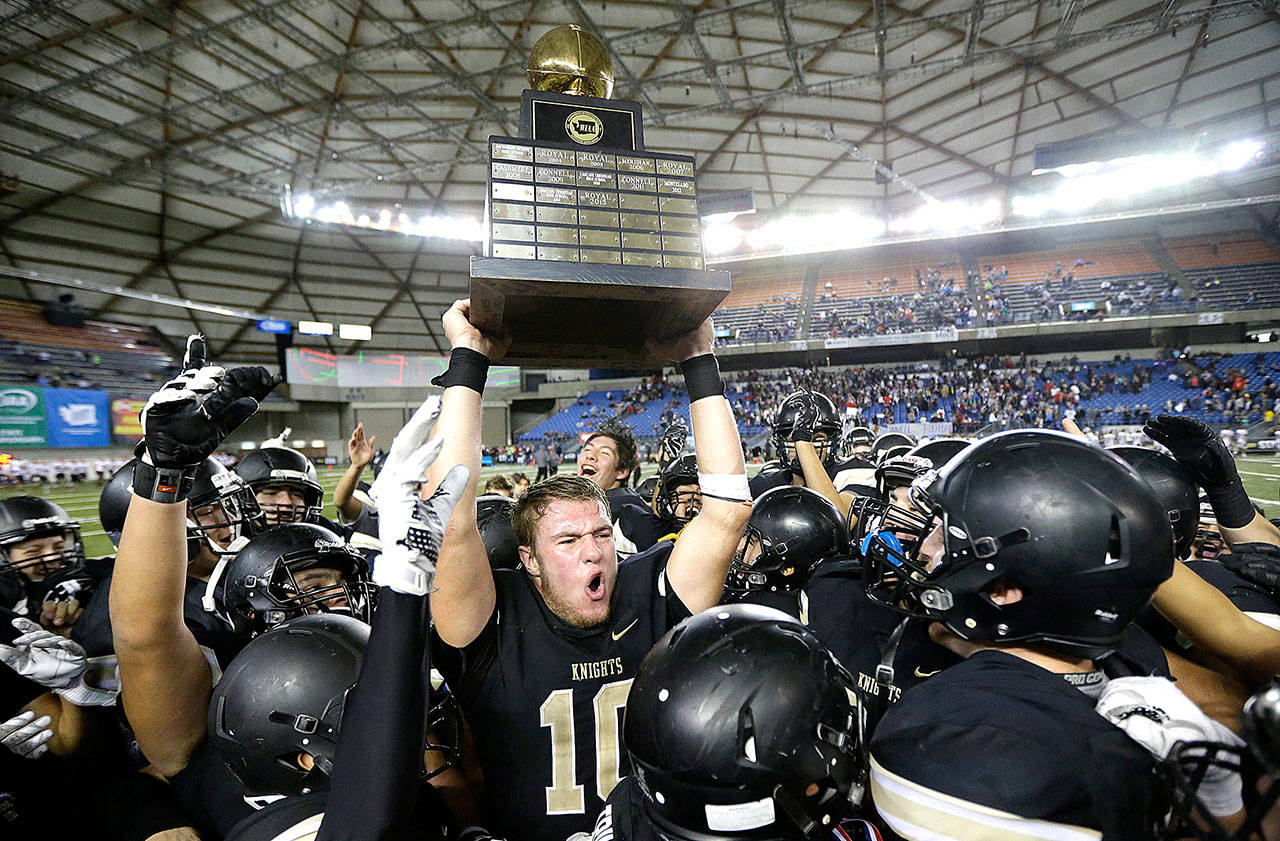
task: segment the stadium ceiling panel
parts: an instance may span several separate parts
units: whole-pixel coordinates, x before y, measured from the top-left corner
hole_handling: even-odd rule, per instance
[[[375,349],[436,350],[440,310],[466,289],[469,244],[302,222],[281,212],[286,192],[427,216],[478,216],[483,201],[485,138],[516,133],[528,51],[543,31],[577,22],[606,41],[616,66],[615,96],[644,104],[647,146],[696,154],[702,191],[755,188],[759,212],[855,210],[883,214],[909,209],[919,196],[902,183],[877,184],[869,158],[891,161],[896,175],[942,200],[1010,189],[1029,176],[1036,144],[1123,132],[1205,133],[1218,140],[1272,131],[1280,119],[1280,13],[1274,0],[869,0],[186,0],[0,0],[0,198],[0,261],[24,270],[226,305],[283,318],[371,323]],[[184,312],[114,295],[81,291],[78,300],[104,318],[142,318],[172,335],[202,326],[218,351],[246,359],[272,356],[272,339],[246,322]],[[47,297],[51,289],[3,279],[0,294]]]

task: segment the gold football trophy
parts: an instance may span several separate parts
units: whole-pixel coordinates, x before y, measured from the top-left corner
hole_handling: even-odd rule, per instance
[[[521,138],[490,137],[485,219],[487,235],[483,256],[471,258],[472,319],[483,330],[498,333],[506,325],[514,339],[507,358],[516,364],[587,365],[594,367],[644,366],[646,341],[683,333],[699,325],[729,293],[729,273],[705,269],[692,156],[645,151],[640,104],[613,100],[614,69],[606,46],[579,26],[565,25],[546,32],[535,45],[529,59],[529,82],[521,100]]]

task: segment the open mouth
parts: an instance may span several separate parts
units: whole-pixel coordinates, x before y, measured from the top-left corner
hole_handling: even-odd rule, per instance
[[[593,573],[586,586],[588,597],[594,601],[602,600],[604,596],[604,574],[600,571]]]
[[[597,471],[595,465],[585,464],[580,466],[580,474],[584,476],[589,477],[596,475]]]

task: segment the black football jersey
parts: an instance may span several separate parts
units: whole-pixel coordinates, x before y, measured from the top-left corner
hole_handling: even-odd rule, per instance
[[[218,617],[204,609],[201,601],[206,588],[206,582],[190,577],[185,580],[183,611],[184,622],[200,645],[214,652],[221,668],[225,668],[244,645],[246,641],[236,634]],[[89,657],[107,656],[115,652],[109,610],[109,592],[112,579],[108,578],[92,596],[72,631],[70,638],[81,644]]]
[[[329,801],[329,792],[322,791],[302,796],[283,798],[246,817],[226,836],[225,841],[315,841]],[[421,783],[413,812],[407,819],[398,822],[400,833],[392,837],[381,836],[376,841],[442,841],[446,838],[455,837],[452,816],[441,795],[428,783]],[[361,827],[370,825],[358,815],[350,815],[342,822],[341,837],[353,841],[362,838]],[[377,810],[377,804],[370,804],[370,810]],[[374,841],[371,835],[367,841]]]
[[[851,673],[863,692],[878,696],[882,693],[876,679],[877,669],[888,652],[892,655],[888,663],[893,669],[893,679],[887,685],[887,703],[895,702],[904,691],[932,677],[960,660],[956,654],[932,641],[927,634],[927,621],[909,619],[893,652],[890,638],[905,617],[872,601],[866,596],[860,564],[855,561],[835,561],[819,565],[802,593],[800,618]]]
[[[485,779],[486,809],[494,835],[525,841],[562,841],[575,832],[590,832],[605,799],[630,768],[622,743],[621,720],[632,680],[642,659],[667,630],[690,614],[666,582],[665,565],[674,543],[665,541],[620,563],[607,624],[590,630],[571,627],[550,612],[523,571],[495,571],[497,602],[493,616],[478,638],[462,650],[439,643],[433,661],[458,699],[471,730]]]
[[[204,838],[224,838],[238,822],[253,814],[256,809],[245,799],[246,792],[243,786],[231,772],[216,749],[206,740],[195,752],[185,768],[168,778],[178,802],[192,819],[192,824]]]
[[[777,487],[791,486],[794,482],[794,475],[790,468],[780,462],[767,462],[757,474],[749,479],[749,489],[753,498],[757,498],[767,491]]]
[[[655,514],[646,505],[626,504],[614,511],[615,523],[615,541],[621,549],[622,544],[619,540],[619,534],[629,545],[636,547],[631,551],[640,552],[648,550],[661,539],[679,531],[679,526]]]
[[[874,465],[860,457],[853,457],[827,466],[826,471],[837,490],[863,493],[875,491]],[[753,498],[757,498],[767,491],[777,487],[791,486],[799,474],[791,470],[789,466],[781,462],[770,462],[765,464],[757,475],[749,479],[749,487]]]
[[[626,505],[646,505],[646,501],[632,488],[625,486],[620,486],[604,491],[609,504],[612,519],[616,521],[621,508]]]
[[[1137,841],[1151,838],[1151,819],[1161,811],[1158,779],[1151,754],[1094,711],[1094,700],[1053,673],[1007,653],[985,649],[905,693],[879,723],[871,743],[871,788],[876,808],[892,829],[905,837],[1051,838],[1072,841],[1102,838],[1108,841]]]

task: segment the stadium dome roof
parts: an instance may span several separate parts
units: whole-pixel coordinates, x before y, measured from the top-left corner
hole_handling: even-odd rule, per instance
[[[479,217],[484,196],[486,137],[516,134],[528,52],[544,30],[576,22],[608,43],[618,77],[614,96],[643,104],[647,148],[694,153],[702,193],[753,187],[760,212],[865,209],[887,214],[910,206],[918,189],[943,199],[1005,191],[1029,177],[1037,144],[1152,131],[1225,140],[1267,133],[1280,119],[1280,17],[1275,0],[1092,0],[702,0],[197,0],[180,3],[139,0],[13,0],[0,9],[1,172],[6,193],[0,206],[0,254],[16,269],[239,308],[282,318],[372,324],[375,349],[437,350],[440,310],[466,291],[469,244],[305,222],[281,209],[304,196],[421,217]],[[155,325],[169,334],[205,329],[216,351],[241,359],[274,357],[273,340],[246,321],[81,289],[76,296],[92,315]],[[0,295],[49,299],[54,289],[0,276]],[[878,184],[868,158],[890,162],[899,182]],[[1270,189],[1245,183],[1221,187],[1221,195],[1246,195]],[[358,345],[333,338],[328,348],[344,353]]]

